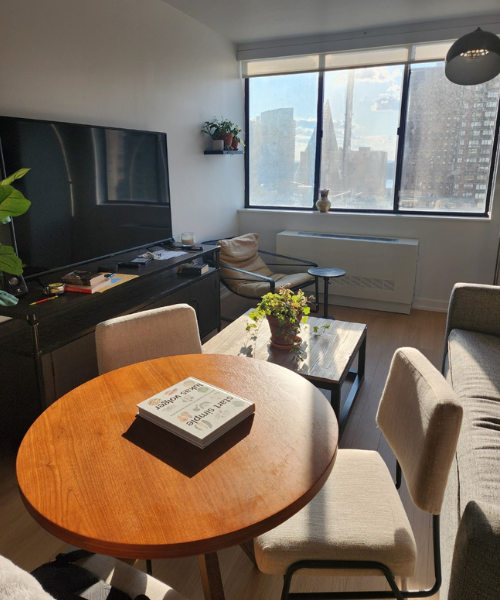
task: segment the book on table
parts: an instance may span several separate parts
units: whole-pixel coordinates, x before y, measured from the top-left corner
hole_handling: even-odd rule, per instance
[[[209,264],[201,263],[189,262],[180,265],[177,271],[179,275],[183,276],[200,275],[208,272],[209,268]]]
[[[83,286],[92,287],[98,285],[106,280],[106,277],[104,273],[96,272],[85,270],[76,270],[67,274],[62,277],[62,281],[66,284],[73,285],[79,285]]]
[[[137,404],[138,408],[138,415],[154,423],[200,448],[204,448],[255,411],[255,406],[252,402],[192,377],[190,377]]]
[[[90,294],[103,291],[106,288],[111,287],[111,280],[112,279],[108,278],[95,285],[79,285],[65,284],[65,292],[72,292],[85,293]]]

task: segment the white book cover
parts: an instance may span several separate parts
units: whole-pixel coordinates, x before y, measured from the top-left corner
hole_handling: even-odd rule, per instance
[[[201,448],[206,446],[239,422],[255,411],[254,403],[197,379],[190,377],[137,404],[140,415]]]

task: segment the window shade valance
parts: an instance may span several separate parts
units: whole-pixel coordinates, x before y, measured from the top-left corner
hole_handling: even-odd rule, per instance
[[[260,76],[342,69],[371,66],[378,66],[394,64],[411,63],[433,60],[444,60],[453,40],[447,42],[416,44],[401,46],[369,49],[360,51],[306,54],[281,58],[242,60],[242,77],[255,77]]]

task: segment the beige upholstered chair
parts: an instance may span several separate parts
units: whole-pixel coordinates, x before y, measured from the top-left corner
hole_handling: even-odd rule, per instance
[[[149,310],[111,319],[98,324],[95,331],[98,366],[100,374],[134,363],[167,356],[185,354],[196,354],[202,352],[197,320],[195,310],[187,304],[179,304],[160,308]]]
[[[283,524],[255,539],[254,544],[256,563],[263,573],[284,575],[282,599],[299,597],[289,591],[293,574],[302,568],[302,574],[354,575],[385,575],[392,591],[372,595],[360,592],[332,592],[322,598],[346,598],[403,597],[396,584],[395,577],[407,578],[413,575],[417,557],[414,535],[390,474],[382,458],[376,451],[338,450],[336,462],[327,483],[307,506]],[[436,582],[432,589],[421,592],[404,591],[404,598],[435,594],[440,585],[439,534],[439,516],[445,488],[461,425],[462,408],[448,383],[420,352],[411,348],[401,348],[395,353],[377,414],[377,423],[394,453],[403,473],[413,503],[419,508],[433,515]]]
[[[314,283],[315,278],[307,273],[307,269],[318,265],[313,262],[263,251],[258,249],[258,234],[250,233],[236,237],[217,241],[217,245],[220,246],[221,280],[226,287],[236,294],[248,298],[260,298],[268,292],[274,292],[275,288],[286,287],[296,290]],[[286,267],[287,273],[273,272],[270,267]],[[260,255],[266,256],[267,262],[264,261]],[[316,288],[316,301],[318,297],[318,292]],[[297,271],[298,267],[301,272],[288,272]]]

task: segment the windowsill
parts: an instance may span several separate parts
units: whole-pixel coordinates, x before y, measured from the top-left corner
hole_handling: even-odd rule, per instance
[[[421,219],[444,220],[448,221],[453,220],[459,221],[482,222],[491,221],[491,214],[486,216],[482,215],[475,216],[419,214],[393,213],[372,213],[350,212],[342,212],[330,211],[324,214],[314,210],[293,210],[285,208],[271,208],[267,209],[261,208],[239,208],[238,212],[246,213],[277,214],[300,215],[309,218],[317,218],[326,219],[335,218],[337,219],[345,217],[352,218],[366,218],[375,219],[379,218],[412,219]]]

